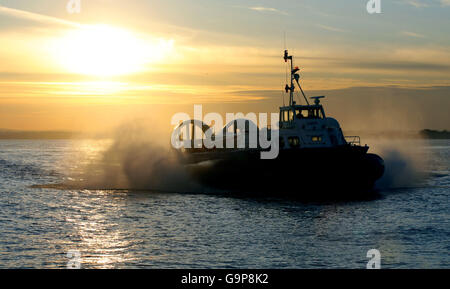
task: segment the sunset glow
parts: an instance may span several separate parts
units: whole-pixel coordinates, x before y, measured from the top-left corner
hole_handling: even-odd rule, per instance
[[[282,1],[275,3],[210,0],[207,9],[200,3],[177,0],[155,3],[141,0],[107,1],[94,0],[83,3],[80,13],[69,14],[64,3],[56,5],[50,0],[17,0],[3,1],[0,7],[0,97],[0,128],[33,129],[100,129],[110,124],[104,121],[92,125],[93,118],[99,113],[98,105],[109,105],[100,111],[106,119],[120,120],[135,117],[146,118],[150,115],[166,120],[177,105],[210,104],[213,110],[225,109],[226,105],[239,104],[239,110],[266,111],[283,104],[286,69],[282,54],[285,47],[296,57],[295,65],[299,66],[304,91],[327,95],[332,109],[345,123],[347,116],[349,125],[362,124],[351,120],[353,116],[346,113],[343,104],[361,104],[355,112],[365,116],[368,99],[365,95],[380,95],[386,98],[382,103],[410,104],[419,117],[406,122],[398,119],[389,123],[407,123],[401,129],[415,129],[429,126],[444,129],[450,118],[444,110],[423,112],[424,102],[439,104],[438,108],[445,107],[450,86],[450,38],[444,27],[450,27],[450,6],[438,1],[428,5],[415,6],[409,1],[384,1],[381,14],[369,14],[361,1],[352,0],[343,5],[337,1]],[[423,93],[431,97],[420,98],[420,105],[408,98]],[[408,102],[392,96],[400,93],[407,94]],[[38,121],[30,116],[30,112],[41,111]],[[389,119],[393,114],[384,109],[388,116],[381,119]],[[382,113],[378,111],[371,111],[374,116]],[[392,105],[398,116],[400,111]],[[365,125],[369,127],[373,124],[368,121]]]
[[[104,76],[121,75],[139,72],[144,69],[145,64],[153,63],[161,60],[164,56],[171,48],[171,42],[165,43],[161,42],[157,43],[150,43],[138,38],[138,36],[124,29],[103,25],[95,25],[84,28],[70,31],[62,38],[56,40],[56,52],[57,60],[67,72],[98,76]]]

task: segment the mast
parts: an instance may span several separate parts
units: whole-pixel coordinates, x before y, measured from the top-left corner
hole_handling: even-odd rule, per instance
[[[295,88],[294,84],[294,80],[296,81],[299,88],[304,98],[307,105],[309,105],[309,103],[306,96],[301,87],[299,82],[300,76],[297,72],[300,70],[298,67],[299,66],[293,67],[293,56],[288,54],[288,50],[284,50],[284,59],[286,63],[289,59],[290,61],[290,72],[291,70],[290,79],[290,86],[286,83],[285,89],[286,93],[289,92],[290,94],[289,102],[289,106],[295,105],[294,104],[294,92]]]
[[[293,79],[294,81],[292,70],[293,72],[293,65],[292,56],[288,55],[288,50],[285,50],[284,53],[284,59],[286,63],[289,59],[290,61],[290,65],[291,69],[289,70],[291,71],[290,76],[290,87],[287,83],[285,87],[286,93],[289,91],[290,95],[289,102],[289,106],[292,106],[293,104],[293,100],[294,88],[295,90]]]

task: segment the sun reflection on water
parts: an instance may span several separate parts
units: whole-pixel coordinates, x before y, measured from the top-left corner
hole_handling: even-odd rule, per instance
[[[122,212],[125,208],[126,202],[126,194],[109,191],[94,191],[84,190],[77,192],[73,192],[73,203],[71,207],[72,214],[66,217],[66,221],[73,224],[77,241],[76,246],[81,253],[81,261],[82,266],[90,268],[114,268],[125,262],[133,261],[135,259],[130,254],[128,249],[132,244],[131,240],[132,236],[131,232],[123,230],[116,220],[121,217]]]

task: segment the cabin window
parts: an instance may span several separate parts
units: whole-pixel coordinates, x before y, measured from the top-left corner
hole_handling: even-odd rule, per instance
[[[281,120],[285,122],[292,121],[294,120],[294,111],[292,110],[284,110],[283,112],[282,110],[281,116]]]
[[[294,137],[288,137],[289,146],[293,148],[299,147],[300,146],[300,142],[298,137],[296,136],[292,136]]]
[[[283,113],[283,121],[288,121],[288,112],[286,109]]]
[[[321,142],[322,141],[322,137],[320,136],[312,136],[311,140],[314,142]]]
[[[297,109],[295,113],[295,114],[298,119],[305,118],[308,116],[307,110],[303,110]]]
[[[293,121],[294,119],[294,114],[293,110],[289,110],[289,121]]]
[[[300,119],[303,118],[323,118],[322,112],[321,110],[316,108],[310,109],[305,108],[303,109],[296,109],[295,112],[296,118]]]

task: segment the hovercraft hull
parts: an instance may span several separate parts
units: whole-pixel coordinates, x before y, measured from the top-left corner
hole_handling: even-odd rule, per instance
[[[367,147],[353,146],[342,146],[340,147],[313,149],[287,149],[281,150],[277,158],[272,160],[260,159],[260,150],[236,150],[232,151],[220,150],[201,152],[192,152],[187,154],[184,159],[191,175],[199,182],[204,185],[215,188],[237,191],[258,191],[295,194],[303,194],[307,192],[322,193],[331,193],[344,190],[348,192],[366,192],[372,189],[376,180],[380,178],[384,171],[384,162],[379,156],[367,153]]]

